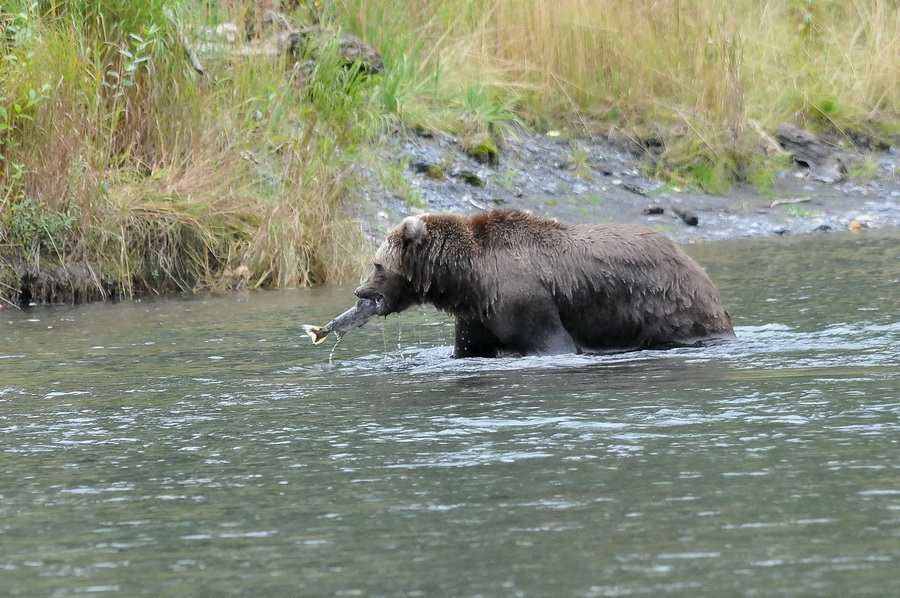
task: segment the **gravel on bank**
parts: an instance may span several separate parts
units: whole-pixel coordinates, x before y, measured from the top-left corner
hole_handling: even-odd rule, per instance
[[[900,225],[900,150],[893,147],[876,155],[844,155],[845,160],[878,165],[869,169],[870,181],[846,180],[832,184],[814,181],[800,164],[789,172],[778,173],[773,189],[765,194],[747,185],[736,185],[723,195],[711,195],[692,189],[667,186],[644,175],[645,160],[602,137],[586,140],[520,130],[506,140],[497,164],[485,164],[467,155],[460,140],[442,134],[410,135],[395,141],[383,159],[403,164],[404,189],[368,184],[358,216],[370,240],[376,244],[390,228],[407,215],[425,212],[451,212],[472,214],[498,207],[517,208],[570,223],[637,222],[660,230],[683,243],[891,226]]]

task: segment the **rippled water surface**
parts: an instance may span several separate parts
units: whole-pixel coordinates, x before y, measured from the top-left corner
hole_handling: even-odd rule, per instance
[[[451,360],[452,324],[429,308],[370,324],[339,342],[314,346],[301,336],[300,323],[323,323],[353,303],[351,288],[332,288],[0,312],[0,580],[6,596],[360,595],[365,596],[887,595],[896,591],[900,545],[900,233],[866,231],[854,236],[829,235],[691,246],[688,250],[710,271],[735,317],[739,342],[712,348],[602,356]]]

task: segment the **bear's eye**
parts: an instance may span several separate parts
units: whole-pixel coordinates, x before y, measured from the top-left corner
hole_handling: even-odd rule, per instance
[[[377,263],[373,263],[374,269],[378,271],[384,270],[382,264],[375,262]]]

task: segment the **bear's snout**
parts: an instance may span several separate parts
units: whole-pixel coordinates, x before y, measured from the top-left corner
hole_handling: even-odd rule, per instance
[[[355,289],[354,293],[358,298],[365,299],[376,299],[380,294],[367,287],[368,285],[365,284],[360,286]]]
[[[358,298],[371,300],[375,302],[376,306],[376,314],[384,317],[395,310],[389,308],[385,296],[371,285],[367,283],[357,288],[354,293]]]

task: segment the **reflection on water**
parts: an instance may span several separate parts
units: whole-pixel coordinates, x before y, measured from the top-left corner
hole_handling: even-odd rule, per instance
[[[335,288],[0,312],[0,571],[8,595],[261,595],[499,596],[752,595],[890,595],[900,559],[900,367],[900,237],[894,230],[860,235],[726,243],[689,247],[718,283],[735,318],[740,341],[716,347],[606,356],[451,360],[452,324],[426,308],[351,333],[334,348],[310,345],[299,324],[322,324],[354,302],[349,288]]]

